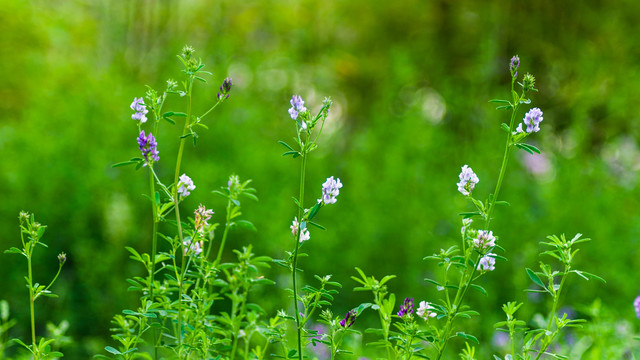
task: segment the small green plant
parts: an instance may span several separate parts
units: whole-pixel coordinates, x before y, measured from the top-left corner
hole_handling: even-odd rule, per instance
[[[4,253],[21,254],[27,259],[27,275],[25,279],[29,294],[30,325],[31,331],[31,344],[29,345],[17,338],[12,340],[21,345],[30,352],[35,360],[58,358],[63,356],[62,352],[52,350],[52,343],[56,340],[43,337],[38,340],[36,336],[35,319],[35,301],[42,296],[49,297],[58,297],[50,289],[57,279],[66,260],[66,254],[61,252],[58,256],[58,269],[55,275],[48,285],[42,285],[35,281],[32,263],[33,253],[37,246],[48,247],[41,240],[47,227],[35,221],[34,215],[26,212],[21,212],[19,216],[22,248],[12,247]],[[7,324],[3,309],[3,328]],[[7,316],[8,318],[8,306],[7,308]]]

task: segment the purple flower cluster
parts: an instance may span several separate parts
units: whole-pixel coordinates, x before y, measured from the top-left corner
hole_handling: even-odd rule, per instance
[[[403,317],[408,314],[409,315],[413,314],[414,302],[412,298],[405,298],[404,302],[401,306],[399,312],[398,310],[397,316],[402,317]]]
[[[495,268],[495,257],[494,259],[495,254],[491,253],[484,255],[479,261],[478,264],[477,269],[481,271],[493,271]]]
[[[183,197],[185,197],[189,195],[191,191],[195,189],[196,187],[193,182],[191,178],[185,174],[182,174],[179,179],[178,188],[178,193]]]
[[[132,119],[137,120],[138,120],[142,123],[145,123],[147,120],[146,116],[145,116],[148,112],[144,103],[143,97],[137,98],[134,97],[134,100],[130,106],[131,109],[135,111],[136,112],[132,115]]]
[[[484,250],[484,249],[488,248],[495,247],[495,242],[496,238],[493,236],[492,231],[488,231],[480,230],[479,229],[477,237],[473,241],[475,248]]]
[[[640,296],[638,296],[634,301],[634,306],[636,314],[636,315],[640,320]]]
[[[292,119],[295,120],[297,119],[300,112],[304,112],[307,110],[302,99],[299,95],[293,95],[290,101],[290,103],[292,106],[288,111]],[[306,128],[306,123],[305,125],[303,121],[303,128]]]
[[[221,100],[224,98],[224,100],[228,99],[230,95],[229,95],[232,85],[232,79],[228,77],[225,79],[220,87],[220,91],[217,95],[218,99]]]
[[[323,194],[321,199],[318,199],[318,203],[333,204],[337,201],[336,197],[339,195],[339,191],[343,186],[339,178],[336,179],[332,176],[325,181],[322,186],[322,190]]]
[[[473,190],[475,186],[479,181],[478,177],[468,165],[464,165],[461,169],[461,173],[459,175],[460,182],[457,184],[459,193],[460,191],[464,196],[469,196]]]
[[[520,63],[520,60],[518,56],[516,55],[511,58],[509,68],[512,75],[515,79],[517,76],[517,71],[519,67]]]
[[[344,319],[340,321],[340,325],[344,328],[348,328],[353,325],[356,319],[356,315],[357,315],[356,311],[352,309],[348,312],[347,313]]]
[[[525,114],[523,121],[526,126],[527,124],[526,133],[538,132],[540,130],[539,125],[540,122],[543,121],[543,115],[542,111],[538,108],[533,108]]]
[[[159,161],[159,157],[157,147],[157,143],[152,133],[146,135],[143,129],[139,135],[137,139],[139,145],[139,149],[141,152],[145,160],[145,164],[142,166],[152,163],[149,158],[149,154],[152,161],[155,162]]]

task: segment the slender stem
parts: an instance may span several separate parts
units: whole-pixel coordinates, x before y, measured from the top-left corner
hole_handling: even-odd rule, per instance
[[[228,200],[228,202],[226,210],[226,218],[225,227],[219,248],[217,256],[214,262],[214,266],[217,266],[221,260],[221,258],[226,241],[227,238],[230,225],[231,205],[231,200]],[[207,252],[206,256],[208,259],[209,253],[210,249],[211,251],[211,246],[210,246]]]
[[[303,207],[299,205],[298,214],[299,224],[297,234],[295,238],[294,256],[292,268],[293,298],[294,304],[297,333],[298,356],[299,360],[303,360],[301,336],[301,325],[298,304],[296,275],[299,244],[300,244],[299,240],[302,232],[303,212],[304,211]],[[306,166],[306,162],[307,158],[305,149],[303,148],[301,152],[302,161],[300,173],[300,183],[299,204],[302,205],[304,202],[304,190]]]
[[[180,142],[175,171],[174,182],[174,193],[173,191],[174,208],[177,224],[180,243],[180,247],[184,248],[183,239],[182,228],[179,209],[178,186],[179,181],[180,169],[184,148],[186,138],[182,137]],[[178,300],[178,350],[179,354],[182,346],[182,309],[183,285],[183,278],[178,278],[179,297]],[[193,81],[192,77],[189,77],[188,82],[188,89],[187,94],[188,104],[187,115],[182,135],[185,136],[188,129],[191,117],[192,97],[192,89]],[[183,270],[182,268],[181,274],[184,270],[184,259],[181,263]]]
[[[34,302],[35,302],[33,286],[32,267],[31,259],[32,249],[30,249],[29,254],[27,258],[28,264],[28,279],[29,285],[30,307],[30,321],[31,325],[32,345],[32,350],[35,359],[39,359],[38,349],[36,345],[35,326],[35,319]]]
[[[149,164],[150,175],[149,173],[150,187],[150,196],[152,200],[152,213],[153,219],[152,242],[151,264],[150,269],[150,281],[149,286],[150,300],[153,301],[154,299],[154,288],[155,266],[155,260],[157,249],[157,224],[158,222],[157,207],[155,195],[155,184],[154,175],[150,165]]]

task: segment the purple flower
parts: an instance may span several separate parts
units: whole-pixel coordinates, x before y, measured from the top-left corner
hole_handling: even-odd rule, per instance
[[[494,256],[497,254],[489,253],[484,256],[479,260],[478,264],[477,269],[481,271],[493,271],[495,268],[495,260]]]
[[[634,304],[634,306],[636,314],[636,315],[640,320],[640,295],[635,299]]]
[[[299,112],[304,112],[307,110],[304,106],[304,102],[301,97],[297,95],[293,95],[291,101],[290,99],[290,103],[292,106],[288,111],[292,119],[295,120],[297,119]]]
[[[474,245],[477,249],[481,249],[483,250],[490,247],[495,247],[495,242],[496,238],[493,236],[492,231],[488,231],[480,230],[478,232],[477,238],[473,240],[474,244]]]
[[[517,77],[517,71],[519,67],[520,63],[520,60],[517,54],[511,58],[511,59],[509,67],[511,73],[514,78]]]
[[[473,190],[475,186],[479,181],[478,177],[468,165],[464,165],[461,169],[461,173],[459,175],[460,182],[457,184],[459,193],[460,191],[464,196],[469,196]]]
[[[402,317],[403,317],[408,314],[410,315],[413,313],[414,303],[412,298],[405,298],[404,302],[401,306],[399,312],[398,310],[397,316]]]
[[[336,203],[336,198],[339,194],[339,190],[343,186],[339,178],[336,179],[332,176],[325,181],[322,186],[322,190],[323,194],[321,199],[318,199],[318,203],[331,204]]]
[[[149,155],[151,155],[151,160],[156,163],[159,159],[156,140],[151,132],[145,136],[145,130],[141,131],[137,140],[139,145],[139,149],[141,152],[145,160],[145,164],[142,166],[148,166],[146,165],[152,163],[149,158]]]
[[[220,91],[217,96],[220,101],[224,98],[224,100],[228,99],[230,95],[229,95],[232,85],[232,79],[228,77],[227,76],[220,87]]]
[[[148,112],[144,103],[143,97],[139,98],[135,98],[134,96],[134,100],[130,106],[131,109],[135,111],[136,112],[132,115],[132,119],[137,120],[144,124],[147,120],[146,116],[145,116]]]
[[[344,328],[348,328],[353,325],[354,321],[355,322],[357,312],[353,309],[348,312],[347,313],[344,319],[340,321],[340,325]]]
[[[293,237],[297,237],[298,234],[299,224],[296,217],[295,216],[291,226],[290,227],[292,231]],[[310,239],[310,235],[309,230],[306,228],[301,231],[299,242],[302,243],[302,242]]]
[[[542,111],[538,108],[533,108],[528,112],[526,113],[523,122],[527,126],[526,133],[538,132],[540,130],[539,125],[540,122],[543,121],[543,115]]]
[[[431,310],[435,310],[435,309],[430,303],[425,301],[421,301],[419,305],[419,307],[417,311],[417,315],[424,319],[425,321],[429,319],[431,317],[435,317],[437,314]]]
[[[178,193],[183,197],[185,197],[189,195],[191,191],[195,189],[196,187],[193,182],[192,179],[185,174],[182,174],[179,179],[178,188]]]

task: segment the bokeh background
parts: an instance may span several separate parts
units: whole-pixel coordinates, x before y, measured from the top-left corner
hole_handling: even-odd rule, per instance
[[[509,118],[486,100],[509,97],[508,59],[518,53],[522,71],[536,75],[539,92],[532,101],[545,112],[541,130],[531,140],[544,151],[542,157],[514,151],[501,196],[512,204],[498,209],[493,226],[508,259],[481,282],[490,295],[475,294],[468,302],[483,314],[465,324],[482,342],[483,359],[501,351],[492,324],[504,317],[499,307],[509,299],[527,302],[520,315],[527,320],[548,306],[544,299],[528,296],[523,290],[532,286],[523,268],[537,268],[541,241],[549,234],[584,234],[594,240],[582,246],[576,266],[603,276],[608,284],[571,279],[563,301],[573,313],[597,322],[586,330],[592,342],[625,343],[638,326],[632,304],[639,291],[639,132],[640,46],[637,32],[639,1],[473,1],[469,0],[235,1],[174,0],[88,1],[2,0],[0,48],[0,192],[0,249],[19,245],[18,212],[28,209],[48,228],[44,241],[50,246],[36,253],[36,277],[43,283],[57,267],[56,253],[66,251],[69,259],[54,290],[61,298],[41,300],[37,314],[39,332],[44,332],[46,322],[70,321],[69,335],[75,340],[64,351],[70,359],[87,358],[109,344],[110,317],[135,304],[135,295],[127,292],[126,278],[140,274],[141,268],[129,260],[124,245],[148,252],[152,217],[143,195],[148,189],[147,172],[110,166],[137,155],[136,128],[128,105],[146,91],[145,84],[162,90],[168,78],[179,79],[181,67],[175,55],[189,43],[214,75],[208,86],[195,87],[196,107],[205,111],[226,75],[233,78],[232,96],[208,120],[209,131],[201,132],[197,148],[188,146],[183,167],[198,187],[183,205],[190,210],[203,203],[217,211],[214,218],[223,222],[224,202],[210,192],[225,184],[231,172],[253,181],[261,201],[244,203],[244,216],[255,224],[259,232],[235,231],[230,241],[234,248],[253,244],[256,253],[280,259],[291,246],[289,226],[296,210],[290,198],[297,194],[299,162],[281,156],[283,149],[276,141],[292,139],[294,127],[287,113],[291,94],[301,94],[308,108],[318,110],[325,95],[335,101],[320,148],[309,160],[309,202],[318,196],[323,179],[334,174],[345,183],[337,204],[322,212],[320,221],[328,230],[314,232],[302,264],[306,274],[331,274],[345,286],[333,309],[339,314],[369,299],[367,294],[351,292],[355,265],[377,278],[394,273],[391,289],[397,296],[429,301],[437,291],[422,280],[437,275],[435,265],[421,259],[459,241],[460,213],[471,206],[455,189],[460,166],[468,163],[481,178],[475,193],[483,199],[494,189],[504,144],[500,124]],[[27,294],[22,277],[26,269],[23,257],[3,254],[0,262],[1,292],[19,323],[10,335],[26,336],[28,320]],[[165,126],[158,138],[160,155],[159,174],[171,182],[180,127]],[[288,275],[276,267],[267,274],[279,283],[255,293],[271,313],[285,306]],[[361,331],[374,323],[376,316],[372,312],[359,321]],[[180,111],[183,102],[173,98],[165,108]]]

